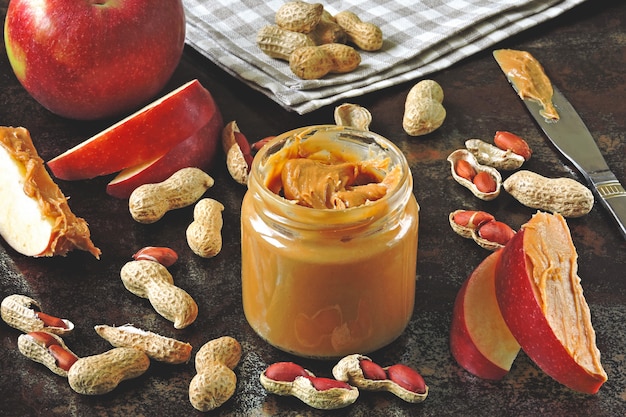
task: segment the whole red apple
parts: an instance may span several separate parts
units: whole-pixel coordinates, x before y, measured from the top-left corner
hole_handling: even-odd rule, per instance
[[[163,88],[172,75],[181,58],[185,36],[185,17],[181,0],[11,0],[6,14],[4,38],[8,57],[15,74],[22,85],[39,103],[54,113],[67,118],[90,120],[120,115],[135,109],[148,102]]]

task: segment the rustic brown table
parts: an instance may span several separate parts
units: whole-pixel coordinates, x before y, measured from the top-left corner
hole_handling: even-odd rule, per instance
[[[347,409],[329,412],[310,409],[297,399],[266,394],[258,381],[259,374],[269,363],[294,359],[320,376],[330,376],[331,362],[297,359],[264,343],[245,322],[241,304],[239,214],[245,188],[233,182],[220,162],[213,173],[217,185],[207,193],[225,204],[222,253],[212,259],[202,259],[190,253],[182,233],[191,218],[191,210],[180,209],[154,225],[141,225],[131,220],[126,202],[105,195],[106,178],[73,182],[58,181],[76,213],[89,221],[94,242],[103,250],[100,262],[83,253],[72,253],[65,258],[35,259],[20,256],[2,241],[0,251],[0,297],[19,292],[35,298],[51,313],[72,319],[77,328],[65,341],[79,357],[101,353],[111,347],[92,330],[96,324],[120,325],[129,323],[190,342],[196,350],[208,340],[227,334],[239,339],[243,347],[242,361],[236,369],[238,380],[235,396],[211,415],[307,415],[394,416],[417,415],[510,416],[536,415],[601,417],[626,414],[626,243],[606,211],[597,203],[589,215],[568,221],[579,256],[579,271],[597,334],[597,342],[609,380],[596,395],[582,395],[565,388],[546,375],[521,353],[508,376],[496,383],[477,379],[458,366],[450,354],[448,336],[454,299],[462,282],[489,252],[455,234],[448,225],[448,213],[459,208],[487,210],[516,229],[534,213],[505,194],[490,203],[478,200],[452,179],[446,157],[470,138],[491,139],[496,129],[516,132],[528,141],[535,153],[525,167],[547,176],[564,176],[584,180],[549,144],[508,85],[488,49],[432,77],[444,87],[448,116],[443,126],[433,134],[415,139],[406,135],[401,127],[404,99],[413,82],[354,99],[373,113],[372,130],[394,141],[408,157],[414,177],[414,192],[421,206],[416,302],[412,320],[403,335],[394,343],[370,355],[381,365],[402,362],[420,369],[431,389],[425,403],[408,404],[387,393],[365,393]],[[535,55],[582,116],[618,178],[626,184],[626,76],[626,4],[621,0],[597,0],[587,2],[562,16],[501,43],[498,47],[526,49]],[[84,416],[115,416],[198,415],[188,401],[188,385],[195,372],[193,363],[173,366],[154,363],[143,377],[124,382],[110,394],[93,397],[76,394],[64,379],[22,356],[17,349],[18,331],[0,323],[0,414],[7,416],[65,415]],[[189,48],[165,92],[195,77],[213,93],[226,121],[236,120],[250,141],[306,125],[333,122],[333,105],[303,116],[288,112],[258,92],[237,81]],[[125,290],[118,275],[121,267],[138,248],[148,245],[167,245],[178,251],[181,260],[170,268],[178,283],[197,299],[201,315],[193,325],[179,332],[153,311],[148,302]],[[0,54],[0,124],[27,127],[45,161],[110,125],[113,121],[77,122],[56,117],[36,103],[16,81],[4,51]],[[4,19],[8,0],[1,0],[0,10]]]

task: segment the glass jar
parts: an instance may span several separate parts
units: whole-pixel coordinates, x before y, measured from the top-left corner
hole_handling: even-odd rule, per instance
[[[301,128],[282,134],[264,146],[255,157],[251,170],[247,192],[243,199],[241,217],[242,283],[242,301],[247,321],[260,337],[279,349],[299,356],[315,358],[337,358],[353,353],[368,353],[383,347],[401,335],[411,318],[414,305],[418,236],[419,207],[412,190],[412,176],[404,155],[392,142],[372,132],[331,125]],[[281,196],[276,184],[286,160],[303,156],[308,158],[323,159],[329,156],[347,161],[374,161],[389,188],[384,197],[353,208],[323,209],[301,206]]]

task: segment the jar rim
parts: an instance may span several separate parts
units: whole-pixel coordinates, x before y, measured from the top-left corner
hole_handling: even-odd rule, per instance
[[[303,216],[308,218],[326,222],[331,226],[337,222],[342,224],[351,223],[371,222],[375,215],[370,213],[381,212],[380,205],[388,205],[391,209],[398,205],[403,206],[412,191],[412,177],[408,163],[402,151],[390,140],[376,133],[346,126],[328,125],[316,125],[301,127],[282,133],[264,145],[256,155],[253,161],[250,173],[249,184],[256,183],[260,196],[265,202],[269,202],[282,213],[291,213],[294,217]],[[284,149],[293,141],[300,141],[315,140],[318,133],[331,135],[332,139],[351,146],[351,149],[362,148],[363,152],[374,152],[370,155],[388,157],[391,162],[386,174],[393,168],[400,167],[399,179],[382,198],[359,206],[339,209],[333,208],[313,208],[299,205],[281,196],[267,187],[266,180],[270,173],[266,165],[270,157]],[[407,188],[409,192],[401,192]]]

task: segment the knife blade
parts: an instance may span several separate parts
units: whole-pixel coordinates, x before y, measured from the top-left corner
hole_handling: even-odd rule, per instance
[[[507,79],[522,100],[531,115],[547,137],[557,149],[583,176],[597,198],[612,216],[617,223],[620,232],[626,240],[626,191],[609,167],[587,127],[574,108],[561,92],[553,85],[552,103],[558,114],[558,119],[544,117],[544,106],[538,100],[521,96],[518,88],[511,76],[501,65]]]

